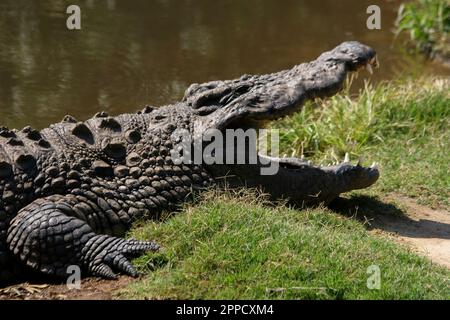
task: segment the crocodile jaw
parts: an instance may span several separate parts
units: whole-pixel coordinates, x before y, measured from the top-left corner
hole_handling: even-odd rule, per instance
[[[194,136],[199,136],[208,129],[247,128],[298,112],[307,100],[332,96],[342,90],[348,78],[365,68],[371,74],[374,67],[379,67],[375,51],[369,47],[357,42],[345,42],[332,50],[322,54],[314,61],[298,65],[291,69],[267,75],[255,76],[244,75],[239,79],[227,81],[215,81],[203,84],[193,84],[185,93],[184,102],[189,105],[197,116],[194,128]],[[297,203],[306,204],[331,201],[341,193],[371,186],[379,177],[379,171],[376,165],[365,167],[360,164],[352,165],[347,156],[342,163],[326,167],[316,166],[304,159],[290,158],[270,158],[270,162],[280,167],[278,173],[272,176],[261,175],[261,164],[229,165],[210,165],[214,177],[227,177],[227,182],[232,185],[244,185],[252,187],[260,187],[275,197],[286,197]]]

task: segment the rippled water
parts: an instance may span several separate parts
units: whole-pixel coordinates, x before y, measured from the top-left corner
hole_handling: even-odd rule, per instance
[[[19,127],[30,125],[41,128],[59,120],[66,114],[71,114],[80,119],[86,119],[96,111],[105,110],[113,114],[135,111],[142,104],[162,105],[179,100],[189,83],[237,77],[244,73],[263,73],[277,71],[314,58],[319,54],[346,40],[358,40],[374,47],[378,52],[382,67],[374,77],[374,81],[391,78],[404,70],[423,70],[424,62],[407,57],[399,41],[395,45],[392,30],[399,1],[378,1],[382,11],[382,30],[369,31],[366,27],[366,8],[373,0],[283,0],[141,0],[125,1],[103,0],[70,1],[56,0],[0,0],[0,125]],[[82,31],[69,31],[66,27],[66,7],[70,4],[79,4],[82,14]],[[425,70],[448,75],[449,71],[429,64]]]

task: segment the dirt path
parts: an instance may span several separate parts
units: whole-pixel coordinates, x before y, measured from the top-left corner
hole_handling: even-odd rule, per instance
[[[81,289],[73,289],[69,290],[65,284],[47,284],[23,283],[0,289],[0,300],[4,299],[21,300],[76,300],[108,300],[113,299],[113,295],[114,291],[124,287],[134,279],[122,275],[117,281],[111,281],[92,278],[84,279],[81,284]]]
[[[417,204],[414,200],[401,195],[393,194],[386,198],[386,200],[398,203],[404,208],[403,215],[379,215],[373,219],[371,225],[377,230],[382,230],[395,236],[395,239],[412,247],[419,253],[426,256],[436,263],[450,268],[450,212],[443,210],[434,210],[425,206]]]
[[[391,194],[381,201],[366,197],[349,200],[344,199],[335,209],[343,214],[352,216],[356,213],[356,217],[365,221],[369,220],[371,232],[375,233],[379,232],[392,234],[394,240],[410,246],[418,253],[426,256],[436,263],[450,268],[450,212],[443,210],[436,210],[417,204],[414,200],[401,195]],[[82,280],[82,290],[68,290],[65,284],[49,284],[23,283],[0,290],[0,299],[68,299],[99,300],[114,299],[113,291],[123,288],[134,279],[124,276],[115,281],[110,281],[91,278]]]

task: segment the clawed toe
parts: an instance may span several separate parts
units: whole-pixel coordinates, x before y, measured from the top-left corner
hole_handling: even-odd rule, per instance
[[[129,258],[138,256],[149,251],[157,251],[160,247],[155,242],[151,241],[126,240],[102,235],[99,239],[95,239],[90,243],[96,243],[98,247],[103,245],[103,249],[99,252],[94,249],[96,253],[95,255],[89,254],[85,255],[89,258],[88,271],[93,275],[108,279],[117,279],[117,276],[114,271],[120,272],[133,277],[137,277],[139,274],[129,260]],[[88,253],[93,250],[87,250]]]
[[[156,243],[152,241],[140,241],[132,239],[130,240],[126,240],[126,241],[121,249],[121,250],[124,254],[133,255],[138,255],[144,253],[148,251],[156,251],[160,249],[160,246]]]

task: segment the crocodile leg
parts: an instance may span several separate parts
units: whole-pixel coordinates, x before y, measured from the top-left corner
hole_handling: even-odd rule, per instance
[[[137,276],[137,272],[128,260],[129,257],[138,255],[150,250],[157,250],[158,246],[154,242],[127,240],[109,235],[95,233],[93,226],[89,225],[89,217],[95,213],[85,210],[90,207],[89,199],[84,200],[85,207],[84,212],[80,209],[80,199],[72,195],[61,196],[56,195],[45,198],[38,199],[22,209],[12,221],[8,231],[7,242],[10,251],[22,262],[32,269],[51,275],[62,277],[67,276],[67,268],[72,265],[76,265],[89,274],[111,279],[117,278],[113,270],[122,272],[132,276]]]

